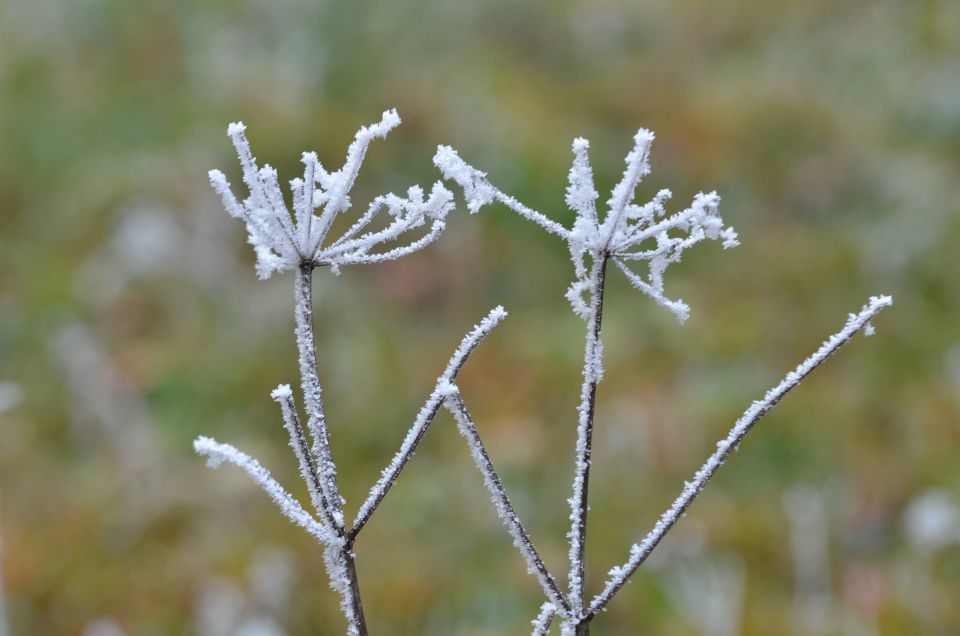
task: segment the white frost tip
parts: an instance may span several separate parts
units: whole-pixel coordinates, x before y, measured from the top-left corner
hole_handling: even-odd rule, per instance
[[[391,127],[396,127],[401,123],[401,119],[396,109],[395,108],[384,111],[382,115],[381,124],[383,124]]]
[[[634,137],[635,143],[639,145],[644,144],[650,144],[655,140],[655,135],[650,129],[640,128]]]
[[[224,455],[217,451],[219,444],[213,439],[206,436],[199,436],[193,441],[193,446],[196,453],[207,456],[206,465],[210,468],[214,469],[220,466],[225,459]]]
[[[502,305],[498,305],[490,311],[489,315],[490,319],[501,320],[506,317],[508,313]]]
[[[574,152],[580,152],[588,150],[590,146],[589,140],[582,137],[578,137],[573,140],[572,144],[572,148]]]
[[[232,137],[239,135],[244,133],[246,126],[243,122],[237,122],[229,123],[227,130],[227,134]]]
[[[384,111],[380,122],[361,128],[357,135],[357,139],[368,138],[384,138],[390,131],[398,126],[401,122],[399,115],[395,109]]]
[[[270,394],[271,398],[278,402],[282,400],[286,400],[292,396],[292,390],[289,384],[280,384]]]
[[[876,331],[874,326],[871,322],[867,322],[864,327],[864,335],[868,337],[875,335]]]

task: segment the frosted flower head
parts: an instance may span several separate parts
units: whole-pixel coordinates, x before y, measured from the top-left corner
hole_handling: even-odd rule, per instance
[[[349,229],[337,239],[328,240],[328,231],[337,217],[351,208],[350,193],[371,140],[384,137],[401,122],[395,110],[385,111],[380,122],[360,128],[348,149],[345,163],[339,170],[327,172],[314,152],[304,152],[301,157],[304,168],[303,176],[290,181],[292,212],[284,198],[275,169],[268,165],[258,167],[245,134],[243,123],[231,123],[227,131],[238,153],[242,169],[242,179],[250,194],[241,203],[235,196],[224,174],[216,169],[209,172],[211,186],[220,195],[227,213],[246,222],[250,242],[257,255],[257,271],[260,278],[268,278],[273,274],[306,265],[314,267],[329,266],[336,272],[341,265],[379,262],[394,259],[418,250],[435,240],[445,227],[445,217],[453,208],[453,195],[437,181],[428,195],[418,186],[410,187],[405,198],[392,193],[377,197]],[[385,243],[397,241],[406,233],[425,225],[429,219],[431,227],[419,238],[384,251],[379,249]],[[369,229],[384,210],[390,218],[376,230]]]
[[[472,213],[495,200],[567,241],[577,278],[566,294],[577,315],[587,319],[592,311],[584,296],[593,293],[593,280],[585,260],[608,259],[625,273],[632,284],[671,312],[682,322],[689,316],[689,307],[681,300],[671,300],[664,295],[663,274],[670,264],[679,261],[684,250],[705,239],[722,241],[724,249],[738,246],[738,237],[732,227],[726,226],[719,212],[719,196],[714,192],[698,194],[687,209],[669,215],[664,207],[672,196],[670,190],[662,190],[650,201],[641,205],[633,203],[636,186],[650,172],[649,155],[654,138],[652,131],[641,129],[634,135],[634,146],[625,159],[626,166],[621,180],[613,189],[606,203],[607,209],[601,219],[596,207],[598,198],[588,154],[589,142],[581,137],[571,143],[574,159],[569,172],[565,200],[576,216],[572,228],[568,229],[498,190],[487,179],[486,174],[470,166],[451,148],[442,145],[438,149],[434,161],[445,177],[458,183],[463,190],[469,208]],[[634,261],[648,261],[648,272],[644,277],[627,266]]]

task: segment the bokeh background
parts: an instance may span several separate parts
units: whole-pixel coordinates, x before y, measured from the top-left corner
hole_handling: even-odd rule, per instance
[[[298,495],[304,494],[269,390],[296,379],[290,275],[258,283],[242,227],[222,211],[205,178],[212,166],[240,181],[225,125],[243,119],[258,157],[294,177],[301,150],[316,149],[325,165],[337,167],[355,130],[395,105],[405,124],[372,147],[352,199],[362,208],[376,194],[438,179],[430,159],[437,143],[450,143],[505,190],[566,223],[563,195],[572,137],[588,136],[600,192],[617,182],[633,131],[644,125],[659,135],[641,199],[669,186],[679,208],[700,190],[719,190],[724,215],[742,234],[740,249],[699,246],[667,274],[667,288],[694,308],[684,327],[612,274],[605,317],[607,380],[600,386],[588,554],[590,590],[648,528],[743,409],[876,293],[892,293],[897,303],[876,321],[877,336],[851,343],[766,418],[594,629],[599,635],[958,634],[960,618],[960,3],[949,0],[761,2],[508,1],[150,0],[3,0],[0,20],[0,634],[267,636],[342,633],[342,620],[323,574],[320,550],[235,468],[210,471],[190,450],[193,437],[208,433],[255,454]],[[573,275],[562,243],[498,207],[470,217],[461,206],[440,242],[412,258],[315,277],[320,362],[343,489],[352,511],[388,460],[460,336],[493,305],[503,303],[511,313],[462,373],[464,393],[516,503],[551,568],[561,573],[583,329],[562,296]],[[494,635],[527,633],[540,593],[498,522],[450,416],[439,417],[412,464],[357,544],[365,607],[374,634]]]

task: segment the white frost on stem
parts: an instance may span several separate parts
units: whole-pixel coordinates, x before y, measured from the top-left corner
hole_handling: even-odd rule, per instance
[[[546,602],[542,604],[539,615],[532,621],[533,629],[531,636],[546,636],[548,635],[554,617],[557,612],[556,608],[552,603]]]
[[[369,494],[359,510],[349,535],[352,538],[356,536],[382,501],[415,451],[440,408],[450,385],[456,377],[466,360],[484,337],[508,315],[503,306],[497,306],[463,338],[437,382],[433,391],[419,411],[412,425],[408,431],[399,449],[391,461],[382,471],[380,477],[371,489]]]
[[[227,131],[237,151],[242,168],[242,178],[250,194],[241,202],[236,198],[224,174],[216,169],[209,172],[210,183],[221,198],[227,213],[246,222],[250,242],[256,251],[258,275],[262,278],[306,264],[329,266],[336,272],[341,265],[382,262],[415,252],[435,240],[444,227],[444,219],[452,208],[452,194],[438,181],[427,196],[419,186],[410,187],[406,197],[390,194],[379,197],[342,238],[323,246],[324,240],[336,217],[351,208],[349,193],[355,182],[369,145],[374,138],[382,138],[401,122],[395,110],[385,111],[380,122],[361,128],[348,149],[345,163],[339,171],[326,172],[315,153],[303,153],[304,176],[290,181],[292,210],[288,209],[275,170],[269,165],[259,168],[253,155],[242,123],[232,123]],[[425,236],[384,253],[376,251],[382,244],[397,240],[405,233],[423,226],[428,219],[432,219],[431,227]],[[383,209],[391,219],[384,229],[357,234],[369,225]]]
[[[336,479],[336,467],[332,457],[317,367],[315,339],[313,327],[312,298],[312,270],[310,265],[302,265],[296,270],[295,285],[295,309],[296,337],[302,389],[307,417],[307,428],[313,440],[312,453],[317,465],[317,472],[323,503],[327,504],[328,514],[339,534],[344,525],[342,509],[343,502]]]
[[[568,501],[570,508],[569,518],[570,526],[567,535],[569,542],[568,556],[569,564],[568,578],[569,594],[574,611],[578,614],[582,612],[584,599],[585,553],[589,478],[592,459],[592,439],[597,387],[603,376],[601,330],[606,259],[602,258],[593,262],[588,280],[591,302],[587,310],[590,319],[587,327],[580,399],[578,410],[577,434],[572,494]]]
[[[564,238],[568,238],[569,232],[563,226],[520,202],[515,198],[504,193],[492,185],[487,179],[486,174],[474,168],[461,159],[456,151],[448,146],[440,145],[434,157],[434,163],[445,177],[458,183],[463,188],[469,211],[474,214],[484,205],[497,201],[526,218],[536,223],[548,231]]]
[[[290,437],[290,445],[298,461],[301,476],[307,486],[310,497],[315,510],[327,524],[327,530],[335,534],[338,526],[327,501],[321,481],[303,431],[290,385],[281,384],[271,393],[271,397],[280,405],[285,427]]]
[[[500,191],[488,181],[486,174],[469,165],[451,147],[439,146],[433,161],[445,176],[463,188],[471,213],[492,202],[499,202],[566,241],[574,268],[575,280],[565,294],[576,314],[588,323],[578,421],[573,493],[570,498],[569,561],[569,598],[573,614],[580,615],[584,605],[584,563],[593,426],[597,386],[603,377],[601,329],[604,285],[607,262],[611,259],[626,274],[633,285],[684,321],[690,310],[682,301],[668,299],[664,293],[663,276],[669,264],[679,261],[684,250],[705,239],[722,239],[724,247],[737,246],[737,235],[733,229],[725,226],[718,212],[719,198],[715,193],[697,195],[689,209],[668,216],[664,205],[671,195],[670,190],[662,190],[648,204],[632,204],[637,186],[650,171],[649,157],[654,134],[641,128],[634,137],[634,146],[625,159],[626,166],[622,178],[610,194],[605,215],[600,220],[596,208],[597,192],[589,159],[589,141],[580,137],[572,142],[573,161],[569,172],[565,201],[575,214],[573,226],[569,230],[541,213],[532,210]],[[629,269],[624,261],[648,260],[649,272],[645,279]]]
[[[358,617],[352,600],[350,575],[348,571],[347,558],[344,552],[346,543],[339,537],[337,542],[326,545],[324,549],[324,564],[328,576],[330,588],[340,596],[340,606],[347,622],[347,636],[361,636]]]
[[[653,528],[643,540],[631,547],[629,559],[622,565],[611,569],[603,591],[594,598],[586,615],[593,616],[603,609],[617,591],[624,585],[683,514],[730,455],[737,449],[744,438],[760,418],[768,412],[793,388],[855,335],[859,331],[865,329],[875,315],[885,307],[892,305],[892,298],[888,296],[876,296],[871,298],[859,313],[852,314],[844,327],[821,344],[816,351],[782,379],[778,385],[768,390],[762,399],[754,402],[737,421],[724,439],[717,443],[717,449],[699,469],[692,480],[685,483],[684,489],[668,510],[663,513]]]
[[[448,382],[443,388],[445,395],[444,404],[454,417],[461,435],[466,439],[472,457],[482,475],[499,518],[506,527],[513,540],[515,546],[527,561],[528,571],[536,576],[548,600],[556,607],[564,608],[564,614],[569,613],[567,602],[552,576],[547,569],[518,516],[505,490],[473,421],[459,393],[459,388]]]
[[[231,463],[245,471],[252,480],[263,489],[287,518],[304,529],[324,544],[336,543],[339,539],[332,535],[287,492],[257,460],[228,444],[220,443],[213,439],[205,436],[198,436],[194,442],[194,448],[197,453],[206,456],[208,465],[214,469],[225,461]]]

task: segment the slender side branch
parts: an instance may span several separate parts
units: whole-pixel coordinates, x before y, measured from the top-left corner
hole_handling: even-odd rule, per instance
[[[737,421],[725,439],[717,443],[717,449],[696,473],[692,481],[686,483],[684,488],[671,507],[663,513],[653,528],[641,542],[632,546],[629,559],[622,565],[611,569],[603,591],[594,598],[585,616],[588,621],[605,607],[612,598],[630,578],[684,513],[727,459],[736,449],[758,420],[768,412],[792,389],[862,329],[868,334],[872,333],[871,319],[884,308],[893,304],[890,296],[874,296],[857,315],[852,313],[844,328],[822,343],[819,349],[784,377],[778,385],[768,391],[763,399],[754,402]]]
[[[538,617],[532,621],[533,629],[531,636],[548,636],[553,619],[556,613],[556,606],[546,601],[541,607]]]
[[[583,375],[577,432],[576,453],[572,496],[569,500],[570,507],[569,552],[569,573],[568,578],[570,599],[576,614],[582,612],[584,601],[584,560],[588,511],[588,493],[592,451],[592,438],[597,386],[602,378],[602,345],[601,338],[602,316],[607,257],[604,255],[594,262],[590,279],[591,296],[590,317],[587,329]]]
[[[486,335],[506,317],[507,313],[502,306],[497,306],[463,338],[437,382],[433,391],[419,411],[414,422],[408,431],[399,449],[387,467],[383,469],[381,476],[371,489],[367,498],[361,506],[352,528],[347,534],[348,540],[353,541],[386,496],[409,461],[438,412],[444,399],[441,388],[454,380],[469,357]]]
[[[290,386],[282,383],[271,393],[271,397],[280,405],[285,427],[290,437],[290,445],[298,461],[301,476],[307,486],[315,510],[327,524],[327,529],[333,534],[337,534],[337,524],[331,513],[331,509],[324,494],[322,485],[306,440]]]
[[[463,188],[469,211],[474,214],[484,205],[497,201],[529,220],[536,223],[549,232],[565,239],[570,238],[570,231],[540,212],[530,208],[512,196],[505,194],[489,182],[486,173],[474,168],[465,162],[453,148],[441,144],[437,149],[434,158],[434,163],[447,179],[454,180]]]
[[[333,536],[308,513],[303,509],[299,502],[282,487],[257,460],[228,444],[220,443],[213,439],[205,436],[200,436],[194,442],[194,448],[197,453],[206,456],[208,465],[214,469],[225,461],[233,464],[245,471],[251,479],[268,494],[280,510],[289,520],[303,528],[322,543],[328,545],[337,543],[338,538]]]
[[[527,561],[529,571],[536,575],[547,598],[554,606],[562,608],[565,614],[569,613],[570,607],[553,577],[547,569],[531,540],[527,531],[518,517],[497,473],[475,425],[460,396],[458,387],[450,382],[440,388],[445,397],[444,404],[456,420],[460,434],[466,439],[472,456],[477,466],[483,475],[485,485],[490,493],[498,514],[513,539],[514,544]]]

